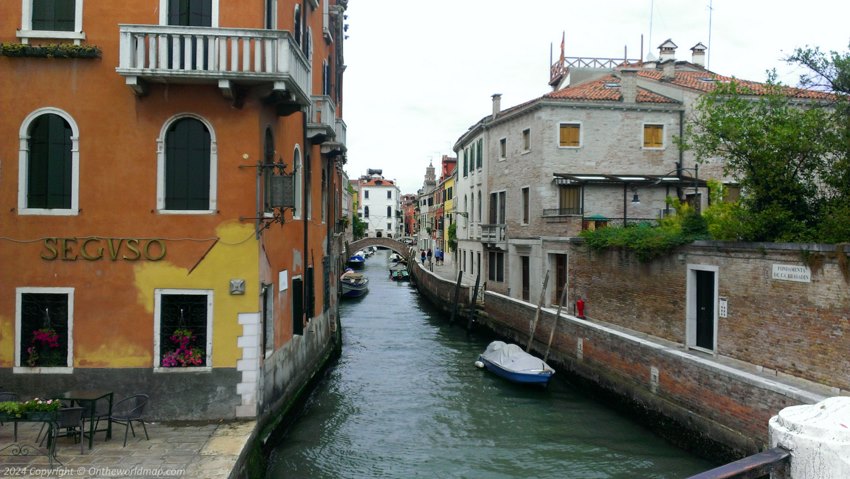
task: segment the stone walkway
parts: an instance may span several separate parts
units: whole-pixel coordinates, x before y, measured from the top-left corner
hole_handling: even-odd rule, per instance
[[[147,423],[150,440],[145,440],[144,432],[137,428],[135,439],[130,432],[126,447],[122,447],[124,428],[120,426],[113,426],[113,439],[105,442],[105,433],[96,433],[93,449],[89,451],[86,444],[84,454],[80,455],[80,445],[69,438],[59,438],[56,451],[57,462],[51,469],[46,455],[14,456],[13,424],[0,425],[0,477],[144,478],[176,477],[199,478],[228,478],[249,438],[255,426],[255,421],[244,421],[207,424],[177,424]],[[40,427],[38,423],[19,423],[17,444],[33,444]],[[43,448],[37,453],[44,454]]]

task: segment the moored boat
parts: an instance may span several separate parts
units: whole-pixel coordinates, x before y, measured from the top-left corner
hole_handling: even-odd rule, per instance
[[[340,278],[342,297],[349,298],[355,298],[365,295],[368,291],[368,279],[364,274],[355,272],[349,268]]]
[[[365,261],[365,252],[359,250],[348,259],[347,263],[350,267],[356,269],[360,269],[364,267]]]
[[[501,341],[492,341],[478,359],[483,367],[501,377],[517,383],[547,385],[556,371],[542,360],[524,351],[518,346],[514,344],[508,344]]]

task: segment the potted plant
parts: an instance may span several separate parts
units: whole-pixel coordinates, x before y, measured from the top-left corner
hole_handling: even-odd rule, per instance
[[[197,338],[190,329],[180,328],[174,331],[169,339],[173,344],[175,348],[163,354],[161,362],[161,367],[181,367],[204,366],[204,351],[199,347],[192,344]]]
[[[64,366],[65,362],[62,349],[59,342],[59,335],[52,327],[47,326],[33,332],[33,337],[30,345],[26,350],[28,354],[27,363],[28,367],[49,367]]]

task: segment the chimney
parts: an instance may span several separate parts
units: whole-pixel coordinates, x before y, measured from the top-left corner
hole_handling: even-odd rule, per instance
[[[662,75],[661,79],[664,81],[672,81],[675,77],[675,63],[676,63],[675,59],[671,59],[666,61],[661,64],[662,68]]]
[[[671,39],[668,39],[659,46],[659,63],[663,63],[668,60],[675,60],[675,54],[677,46]]]
[[[620,87],[623,103],[635,103],[637,92],[637,73],[638,69],[634,68],[622,68],[620,71]]]
[[[701,67],[705,67],[705,63],[706,53],[707,47],[700,42],[691,48],[692,54],[692,63]]]
[[[501,94],[492,94],[492,118],[495,119],[500,112],[500,106]]]

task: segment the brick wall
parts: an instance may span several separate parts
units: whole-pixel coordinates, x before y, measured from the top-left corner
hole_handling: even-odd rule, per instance
[[[633,254],[620,251],[592,253],[583,245],[573,245],[571,259],[571,297],[585,297],[588,317],[604,321],[681,344],[686,344],[687,265],[708,265],[718,267],[718,296],[728,299],[728,317],[718,319],[716,354],[736,359],[779,374],[785,374],[844,390],[850,390],[850,375],[837,372],[850,370],[850,296],[850,285],[840,271],[834,247],[821,245],[777,244],[727,244],[716,242],[698,242],[650,263],[640,263]],[[781,281],[772,278],[772,265],[804,265],[802,249],[813,251],[808,256],[814,259],[810,282]]]

